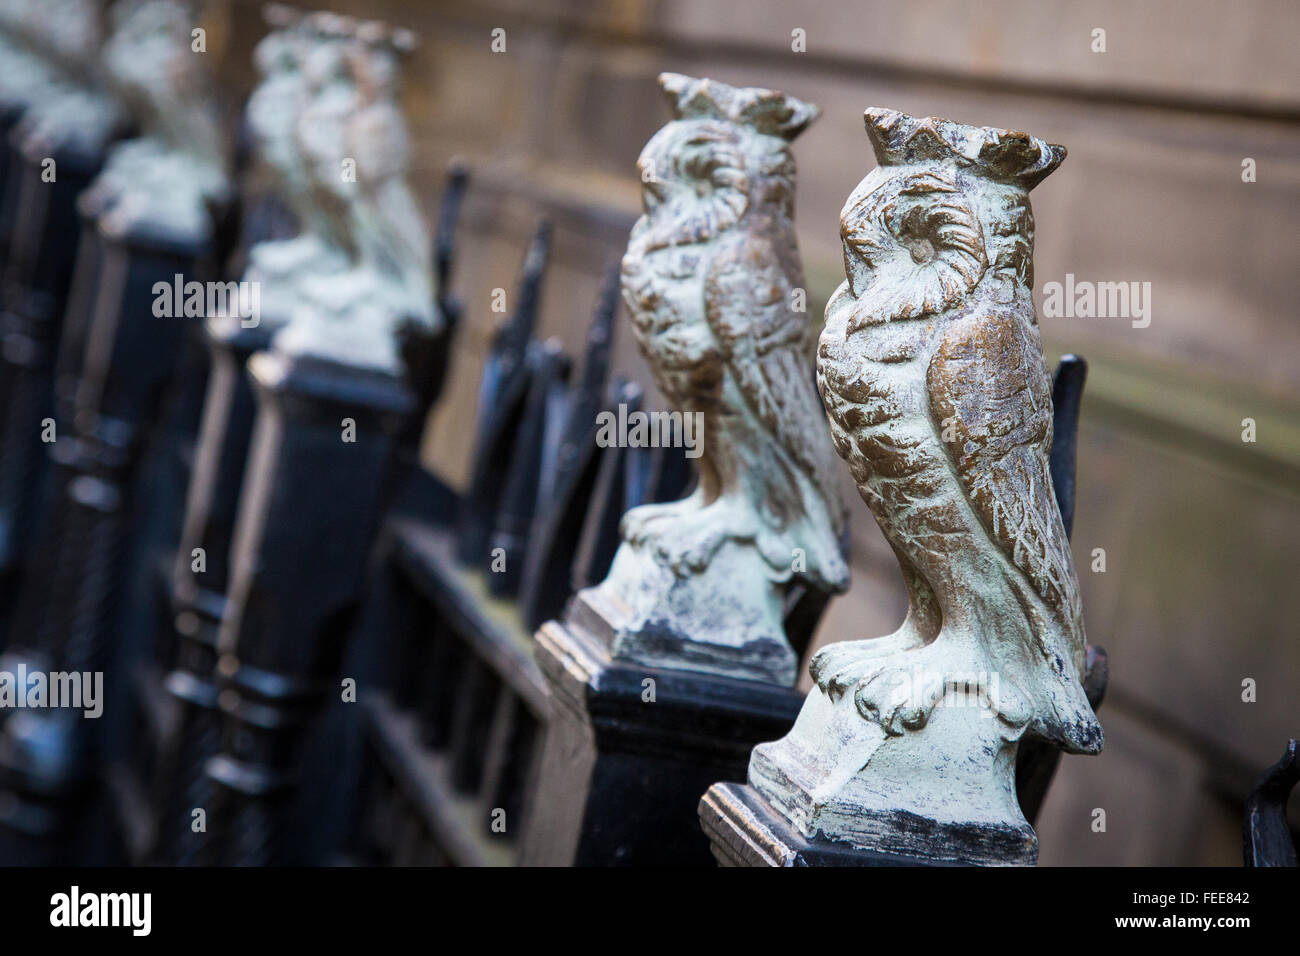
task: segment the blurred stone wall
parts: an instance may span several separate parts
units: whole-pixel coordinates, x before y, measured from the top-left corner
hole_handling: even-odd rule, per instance
[[[825,114],[794,146],[800,169],[798,223],[815,319],[842,276],[837,215],[850,190],[874,164],[860,116],[871,104],[1027,131],[1070,148],[1068,161],[1033,194],[1038,231],[1035,287],[1050,360],[1069,350],[1086,356],[1092,369],[1083,409],[1074,551],[1083,587],[1089,638],[1111,654],[1111,688],[1101,714],[1108,740],[1102,757],[1065,759],[1039,824],[1043,864],[1240,864],[1240,801],[1253,779],[1300,729],[1300,325],[1295,216],[1300,192],[1300,6],[1290,0],[1043,3],[1036,0],[886,0],[808,4],[766,0],[627,0],[602,4],[565,0],[329,0],[323,7],[411,27],[422,39],[405,72],[416,182],[431,221],[447,160],[465,156],[474,171],[454,285],[468,303],[449,389],[430,426],[426,461],[455,484],[466,481],[478,373],[495,319],[488,305],[493,288],[510,288],[535,217],[546,213],[558,224],[556,249],[539,328],[579,350],[602,266],[620,253],[640,203],[634,161],[643,143],[667,118],[654,76],[669,70],[782,89],[821,105]],[[854,511],[854,584],[829,612],[818,641],[877,636],[896,628],[906,601],[896,563],[844,472],[844,492]],[[1150,326],[1136,329],[1128,318],[1053,318],[1042,315],[1040,290],[1070,273],[1078,280],[1150,282]],[[264,28],[253,0],[210,0],[207,19],[233,110],[253,82],[249,52]],[[614,371],[652,385],[626,329],[620,329]],[[490,50],[495,28],[505,29],[506,52]],[[1241,440],[1245,418],[1254,419],[1257,441]],[[1256,702],[1242,701],[1246,679],[1256,682]],[[1106,832],[1093,830],[1096,808],[1106,810]],[[1246,158],[1254,159],[1256,182],[1242,181]],[[806,51],[794,52],[794,30],[804,30]],[[1105,572],[1094,571],[1096,549],[1105,549]]]

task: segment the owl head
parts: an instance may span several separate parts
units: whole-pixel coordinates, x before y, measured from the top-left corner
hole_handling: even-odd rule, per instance
[[[657,244],[684,244],[704,241],[737,223],[752,207],[776,204],[788,217],[793,215],[795,164],[788,144],[818,116],[818,108],[776,91],[733,87],[717,81],[664,73],[658,80],[675,118],[656,133],[647,144],[638,161],[647,219],[661,223]]]
[[[300,176],[302,163],[295,143],[294,118],[304,106],[307,89],[303,68],[305,57],[313,42],[324,42],[309,31],[309,18],[299,17],[289,8],[273,4],[266,8],[265,17],[273,29],[259,42],[254,51],[254,58],[261,80],[249,97],[245,114],[247,125],[263,161],[288,183]]]
[[[166,111],[168,107],[184,109],[184,104],[204,94],[210,81],[196,63],[191,47],[190,31],[197,20],[196,4],[190,0],[167,0],[158,2],[130,1],[115,4],[111,9],[112,34],[105,43],[103,57],[106,70],[115,90],[148,125],[157,122],[154,114]]]
[[[406,170],[408,149],[404,122],[396,103],[400,56],[409,49],[406,31],[390,32],[382,25],[331,14],[313,13],[314,27],[325,40],[311,45],[301,62],[306,104],[299,113],[294,131],[295,145],[302,155],[322,201],[355,199],[358,184],[364,187],[402,175]],[[342,175],[342,163],[349,158],[355,162],[355,181]]]
[[[879,164],[852,192],[840,215],[847,283],[836,297],[854,309],[847,331],[882,322],[914,319],[947,312],[979,293],[1007,303],[1032,287],[1032,214],[1027,193],[1063,161],[1066,150],[1021,132],[966,126],[935,118],[917,119],[892,110],[873,108],[865,112],[866,128]]]

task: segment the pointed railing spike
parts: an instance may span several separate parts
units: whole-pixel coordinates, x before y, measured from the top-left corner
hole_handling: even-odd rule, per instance
[[[510,318],[498,331],[493,346],[506,369],[512,368],[522,361],[529,341],[533,338],[539,309],[541,288],[549,260],[553,229],[550,220],[541,219],[525,256],[517,293],[516,306]]]
[[[531,381],[516,439],[511,445],[505,485],[495,517],[487,564],[489,593],[499,597],[514,597],[518,592],[544,477],[553,474],[553,463],[548,461],[558,440],[556,432],[563,421],[564,392],[571,364],[558,342],[552,340],[534,347],[529,359]]]
[[[469,168],[462,161],[453,160],[449,167],[445,186],[441,197],[434,239],[434,265],[440,299],[448,295],[447,288],[451,278],[454,261],[456,232],[460,212],[469,181]]]
[[[1288,799],[1292,791],[1300,781],[1300,762],[1297,758],[1297,739],[1291,738],[1281,759],[1265,771],[1247,798],[1244,825],[1244,865],[1248,867],[1297,867],[1297,851],[1286,815]]]
[[[620,274],[620,264],[616,261],[607,265],[599,291],[593,319],[587,335],[582,378],[582,388],[599,396],[607,381],[614,335],[615,319],[621,297]]]
[[[593,509],[593,495],[603,450],[596,445],[599,414],[610,407],[606,388],[616,315],[620,294],[619,265],[616,261],[607,267],[586,341],[581,382],[571,397],[566,426],[556,452],[552,480],[538,507],[537,524],[532,533],[521,590],[521,609],[526,626],[533,629],[560,613],[570,592],[575,556],[587,514]]]
[[[1063,356],[1057,368],[1053,387],[1054,425],[1053,441],[1050,453],[1050,469],[1056,497],[1067,536],[1071,535],[1075,508],[1078,423],[1082,396],[1087,374],[1087,362],[1080,356],[1069,354]]]
[[[521,271],[515,310],[496,332],[481,378],[478,400],[476,434],[470,483],[459,522],[457,555],[466,564],[480,564],[489,553],[489,543],[503,492],[513,444],[523,415],[530,375],[526,358],[535,326],[541,286],[548,260],[552,229],[549,221],[542,219],[528,248]]]

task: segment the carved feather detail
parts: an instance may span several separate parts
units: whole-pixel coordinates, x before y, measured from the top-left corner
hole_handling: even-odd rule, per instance
[[[823,497],[836,532],[842,531],[845,515],[833,486],[834,460],[830,445],[824,440],[825,416],[812,387],[813,377],[811,330],[805,315],[792,310],[793,283],[771,244],[762,239],[743,243],[730,243],[713,259],[705,284],[705,315],[727,365],[749,407]],[[802,380],[810,387],[791,387],[790,383]]]
[[[1080,601],[1069,545],[1051,484],[1048,458],[1052,437],[1051,386],[1035,331],[1015,312],[966,317],[949,326],[930,361],[927,379],[935,428],[956,438],[944,444],[963,487],[990,536],[1030,581],[1035,592],[1051,607],[1066,633],[1081,640]]]

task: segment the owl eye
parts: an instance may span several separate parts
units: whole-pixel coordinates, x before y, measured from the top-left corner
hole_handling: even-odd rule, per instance
[[[718,148],[717,144],[711,144],[711,148],[685,158],[681,168],[686,176],[695,180],[698,188],[702,188],[706,185],[718,190],[735,190],[746,191],[748,187],[747,175],[742,162],[730,149]]]
[[[936,226],[920,207],[915,207],[906,212],[897,224],[896,233],[899,241],[909,252],[914,262],[922,264],[932,261],[937,256],[937,249],[942,241],[940,234],[942,227]]]
[[[984,245],[980,225],[973,212],[954,197],[941,194],[937,196],[923,196],[887,206],[882,219],[887,229],[908,252],[915,263],[924,264],[935,262],[958,271],[969,286],[974,286],[986,264]]]
[[[723,160],[715,151],[699,152],[686,158],[683,167],[684,172],[693,178],[702,179],[709,179],[715,171],[723,165]]]

